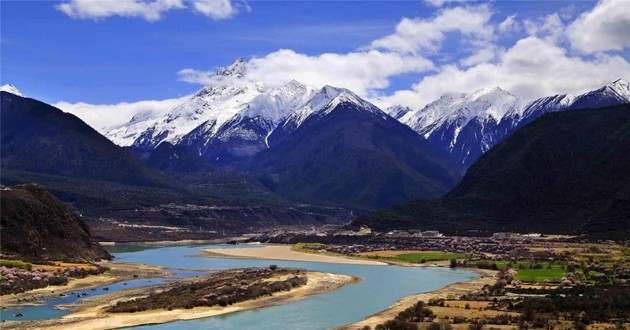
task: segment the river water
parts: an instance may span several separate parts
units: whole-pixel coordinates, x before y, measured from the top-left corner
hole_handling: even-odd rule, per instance
[[[310,262],[299,262],[272,260],[216,258],[200,257],[200,248],[230,248],[234,246],[216,245],[197,246],[152,247],[147,249],[141,249],[137,246],[123,250],[133,252],[118,252],[120,247],[112,251],[118,262],[137,262],[177,269],[201,269],[216,270],[245,267],[266,267],[273,264],[283,267],[294,267],[333,273],[347,274],[359,277],[362,281],[328,293],[308,297],[298,302],[202,319],[138,327],[156,329],[324,329],[353,323],[386,308],[401,298],[410,294],[432,291],[456,282],[467,281],[477,277],[476,273],[464,270],[433,267],[410,267],[367,265],[352,265]],[[29,319],[59,317],[66,313],[53,307],[58,304],[71,302],[79,298],[68,298],[50,300],[46,306],[25,307],[20,310],[25,316],[17,319]],[[126,286],[110,285],[110,292],[130,287],[155,284],[155,280],[148,284],[146,280],[136,280]],[[16,319],[13,315],[17,310],[2,311],[2,319]],[[189,276],[197,273],[178,270],[180,276]],[[102,289],[98,288],[92,295],[102,293]]]

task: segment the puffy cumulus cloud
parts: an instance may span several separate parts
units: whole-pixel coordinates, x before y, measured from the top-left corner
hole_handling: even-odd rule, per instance
[[[573,49],[586,54],[590,54],[603,51],[616,50],[621,50],[630,47],[630,3],[626,0],[601,0],[592,11],[584,13],[577,18],[567,29],[567,33]]]
[[[399,91],[390,96],[381,98],[380,104],[399,104],[416,108],[422,107],[448,92],[472,92],[484,87],[499,86],[527,99],[531,99],[556,94],[566,93],[579,94],[602,86],[618,78],[629,79],[630,63],[621,56],[600,54],[593,59],[586,59],[576,56],[569,56],[568,51],[549,40],[530,36],[520,40],[511,48],[501,54],[497,63],[482,63],[466,69],[451,64],[441,67],[438,73],[424,77],[420,82],[412,86],[411,90]]]
[[[75,115],[92,127],[103,133],[109,129],[116,127],[128,122],[134,117],[149,116],[164,113],[183,102],[188,96],[181,98],[158,100],[147,100],[129,103],[125,102],[114,104],[90,104],[81,102],[75,103],[71,103],[62,101],[52,105],[64,111]]]
[[[255,81],[263,81],[273,84],[283,84],[291,79],[295,79],[303,83],[317,87],[321,87],[327,84],[351,89],[357,93],[366,95],[371,89],[380,89],[388,87],[390,77],[404,73],[425,71],[433,68],[432,62],[420,56],[406,56],[396,53],[373,50],[364,52],[355,52],[344,54],[327,53],[316,56],[311,56],[294,52],[290,50],[280,50],[264,57],[251,59],[248,76]]]
[[[103,19],[114,16],[129,17],[138,17],[153,22],[161,19],[164,13],[173,10],[188,8],[193,11],[202,14],[215,20],[220,20],[232,18],[239,12],[238,7],[233,5],[230,0],[155,0],[151,1],[139,0],[71,0],[56,5],[56,8],[68,16],[75,19]]]
[[[488,23],[493,13],[488,5],[458,7],[441,10],[436,16],[427,19],[417,18],[403,18],[396,28],[395,33],[376,40],[371,43],[371,48],[404,53],[435,52],[439,50],[448,33],[453,32],[458,32],[470,42],[478,44],[493,39],[494,27]]]

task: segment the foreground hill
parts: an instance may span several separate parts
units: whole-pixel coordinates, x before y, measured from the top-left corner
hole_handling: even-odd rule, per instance
[[[434,200],[417,200],[378,211],[356,219],[353,224],[366,225],[379,230],[406,228],[439,229],[450,233],[474,230],[558,233],[574,234],[583,233],[611,238],[623,238],[630,233],[630,129],[630,105],[625,105],[595,110],[579,110],[568,112],[547,114],[518,131],[478,159],[469,169],[462,182],[444,197]]]
[[[4,256],[25,260],[96,261],[103,259],[111,259],[110,255],[92,237],[86,224],[80,216],[47,191],[44,187],[34,184],[9,187],[1,186],[1,204],[0,227],[2,232],[1,249]]]

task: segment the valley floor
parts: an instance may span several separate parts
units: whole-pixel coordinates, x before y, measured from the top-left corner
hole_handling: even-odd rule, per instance
[[[335,256],[311,253],[304,253],[293,250],[291,245],[267,245],[257,248],[214,249],[203,249],[203,255],[208,257],[233,258],[244,258],[297,261],[316,262],[347,264],[376,265],[387,265],[387,263],[376,261],[357,258]]]
[[[73,291],[81,289],[89,289],[108,285],[129,280],[143,278],[152,278],[167,277],[171,274],[163,271],[162,267],[150,265],[131,263],[123,263],[107,261],[98,264],[104,267],[108,267],[110,270],[102,274],[89,276],[81,279],[70,279],[67,285],[61,286],[55,286],[53,285],[16,294],[6,295],[0,297],[0,306],[4,308],[8,308],[20,306],[37,305],[44,304],[46,299],[69,294]]]
[[[224,307],[217,306],[209,307],[197,307],[190,309],[179,309],[167,310],[161,309],[132,313],[109,313],[104,310],[119,300],[139,295],[144,288],[121,291],[108,295],[91,298],[84,308],[80,307],[78,311],[58,319],[24,322],[7,322],[3,324],[3,329],[31,329],[35,328],[58,329],[68,329],[69,327],[81,329],[113,329],[140,325],[164,323],[176,321],[203,318],[247,310],[290,303],[303,299],[311,295],[325,293],[339,288],[345,285],[359,281],[359,279],[348,275],[335,274],[307,271],[308,280],[307,284],[293,289],[289,291],[277,292],[270,296],[238,303]]]

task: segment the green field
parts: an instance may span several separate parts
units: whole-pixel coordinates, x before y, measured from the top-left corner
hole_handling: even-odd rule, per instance
[[[515,278],[525,282],[560,282],[562,277],[566,274],[566,269],[562,269],[560,265],[552,265],[551,269],[544,268],[540,269],[517,269],[518,273]]]
[[[423,262],[436,261],[455,259],[462,259],[467,256],[463,253],[456,253],[434,252],[420,252],[416,253],[407,253],[399,254],[391,258],[398,260],[415,263],[421,263],[423,259],[425,261]]]
[[[536,269],[534,262],[524,261],[512,263],[508,261],[497,261],[495,262],[490,262],[496,264],[498,270],[504,270],[508,268],[514,268],[518,273],[516,279],[526,282],[560,282],[562,277],[568,272],[563,265],[559,263],[539,263],[543,267]],[[469,262],[468,265],[474,265],[478,262]]]

